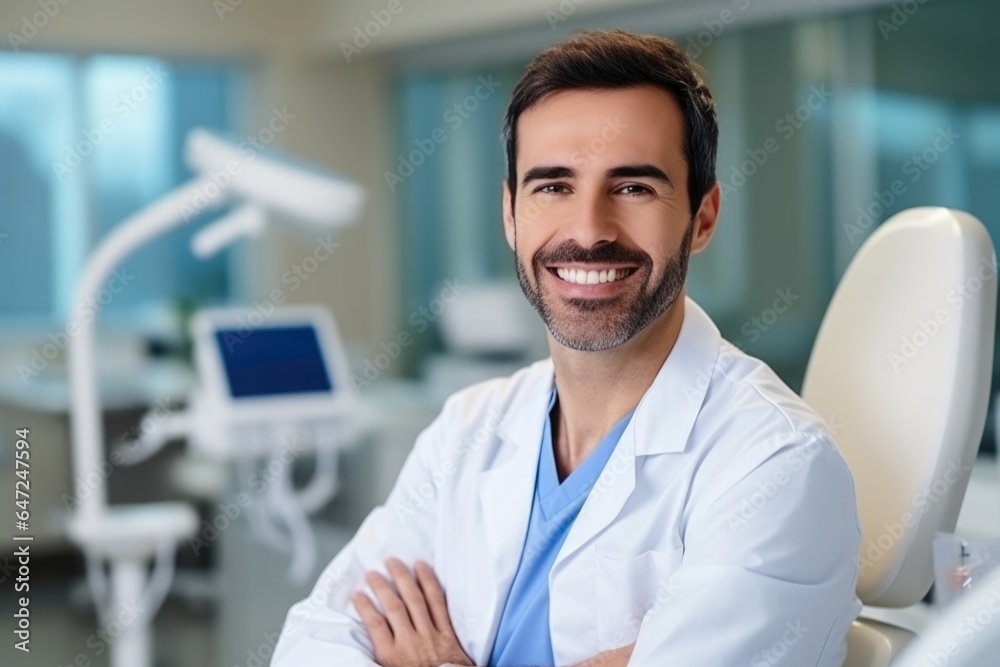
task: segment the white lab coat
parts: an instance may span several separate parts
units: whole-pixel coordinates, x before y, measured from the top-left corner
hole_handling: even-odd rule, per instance
[[[703,310],[688,297],[680,337],[633,415],[601,477],[589,495],[550,572],[550,631],[556,665],[575,663],[606,649],[637,642],[629,665],[659,667],[668,665],[840,667],[846,654],[846,630],[862,608],[855,591],[860,531],[851,476],[824,421],[780,381],[769,367],[726,342]],[[361,577],[371,568],[385,573],[384,560],[392,555],[409,564],[420,558],[432,564],[446,592],[452,622],[466,652],[479,665],[486,665],[519,559],[529,517],[547,400],[554,380],[552,359],[542,360],[506,378],[476,384],[451,396],[434,422],[420,434],[385,504],[372,511],[352,540],[325,569],[309,597],[290,608],[271,667],[370,667],[372,646],[348,595],[356,589],[371,593]]]

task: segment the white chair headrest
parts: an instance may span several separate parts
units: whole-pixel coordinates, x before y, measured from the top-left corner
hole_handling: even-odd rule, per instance
[[[932,582],[931,544],[937,531],[953,531],[984,427],[992,369],[997,285],[997,264],[992,242],[983,224],[968,213],[927,206],[901,212],[877,228],[851,261],[830,303],[812,351],[803,388],[803,398],[834,426],[834,436],[852,471],[863,527],[857,593],[865,604],[881,606],[911,606],[925,596]]]

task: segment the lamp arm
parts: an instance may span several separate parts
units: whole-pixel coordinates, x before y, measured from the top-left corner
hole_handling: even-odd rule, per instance
[[[96,313],[89,306],[100,292],[108,278],[123,260],[154,239],[187,222],[189,216],[185,210],[198,211],[217,206],[226,199],[227,193],[209,178],[201,176],[179,186],[155,202],[129,217],[103,239],[84,265],[77,283],[66,330],[70,335],[68,348],[73,466],[74,479],[81,484],[85,479],[90,486],[89,474],[96,473],[97,483],[77,500],[76,512],[93,517],[102,514],[107,503],[106,480],[107,474],[102,466],[103,450],[103,433],[100,401],[96,371],[95,324]]]

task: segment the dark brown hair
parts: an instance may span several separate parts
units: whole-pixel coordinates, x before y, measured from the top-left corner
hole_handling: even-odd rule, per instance
[[[566,40],[545,49],[532,60],[514,89],[504,122],[501,138],[505,146],[509,186],[513,197],[516,191],[517,122],[521,114],[547,96],[560,91],[579,89],[612,89],[648,85],[658,86],[670,92],[678,103],[686,122],[683,150],[689,168],[688,189],[692,216],[696,214],[703,197],[716,182],[715,171],[718,140],[718,125],[713,97],[701,76],[701,70],[677,43],[665,37],[638,34],[620,29],[577,32]]]

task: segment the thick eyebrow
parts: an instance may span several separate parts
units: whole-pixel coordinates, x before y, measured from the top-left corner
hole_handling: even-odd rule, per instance
[[[574,178],[577,174],[572,168],[561,166],[541,166],[529,169],[525,174],[522,180],[521,187],[526,186],[529,182],[537,180],[545,180],[565,178]]]
[[[607,178],[651,178],[663,182],[673,188],[673,182],[664,171],[657,167],[651,164],[638,164],[636,165],[626,165],[613,168],[608,170],[606,174]]]
[[[652,178],[673,187],[672,179],[661,169],[651,164],[637,164],[633,165],[623,165],[609,169],[606,173],[606,178]],[[532,181],[556,179],[571,179],[576,177],[576,171],[570,167],[560,166],[541,166],[529,169],[524,176],[521,184],[522,188]]]

